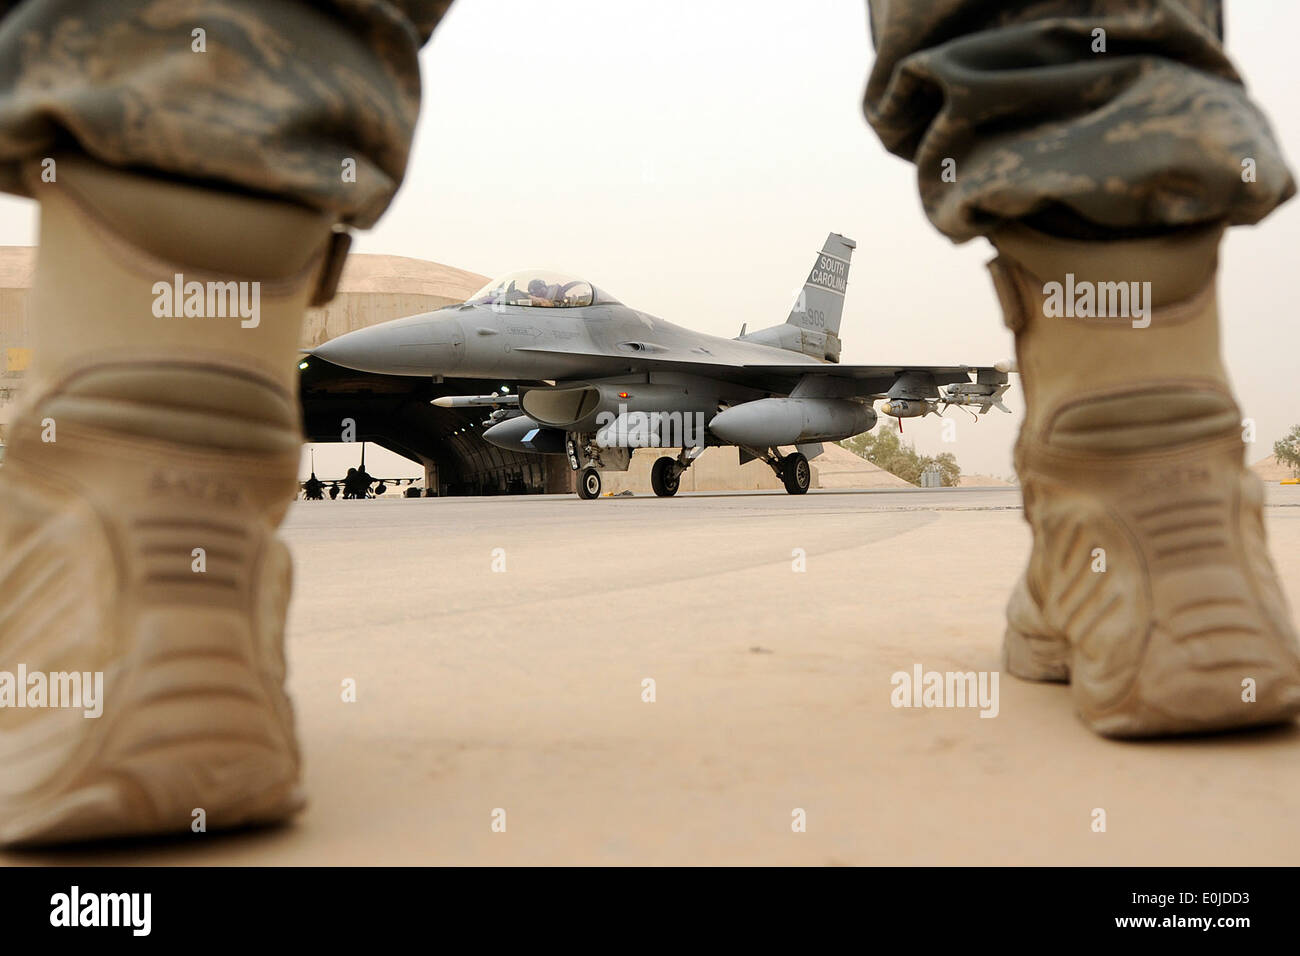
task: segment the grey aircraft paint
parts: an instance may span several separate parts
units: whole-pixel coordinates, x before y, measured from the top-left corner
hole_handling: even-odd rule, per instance
[[[743,459],[762,458],[795,494],[808,490],[807,458],[820,452],[818,442],[850,437],[876,425],[875,399],[886,399],[881,410],[898,418],[940,413],[949,405],[1009,411],[1001,401],[1012,366],[841,366],[839,333],[854,241],[829,234],[785,323],[729,339],[695,332],[626,306],[581,278],[539,270],[513,274],[490,283],[464,303],[350,332],[310,350],[313,355],[342,367],[376,374],[555,382],[553,386],[521,387],[517,393],[438,398],[435,403],[449,407],[478,404],[492,410],[484,439],[512,451],[566,455],[572,469],[582,471],[579,496],[596,497],[602,470],[626,470],[634,447],[682,449],[656,462],[651,481],[660,496],[675,494],[680,476],[705,445],[739,445]]]

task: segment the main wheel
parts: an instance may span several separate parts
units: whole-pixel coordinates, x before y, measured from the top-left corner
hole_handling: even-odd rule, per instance
[[[601,485],[601,476],[597,469],[588,466],[580,475],[578,482],[578,496],[582,499],[594,499],[600,495]]]
[[[658,459],[652,467],[651,476],[651,482],[652,488],[657,496],[666,497],[672,496],[679,490],[681,474],[676,471],[674,459],[666,456]]]
[[[803,494],[807,492],[811,482],[811,471],[807,458],[801,453],[796,452],[785,457],[782,467],[782,479],[788,494]]]

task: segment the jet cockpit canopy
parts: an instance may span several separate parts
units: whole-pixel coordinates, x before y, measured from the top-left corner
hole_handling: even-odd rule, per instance
[[[597,298],[597,292],[589,282],[576,276],[549,270],[535,270],[516,272],[490,282],[466,301],[471,304],[502,305],[555,308],[574,308],[592,305]]]

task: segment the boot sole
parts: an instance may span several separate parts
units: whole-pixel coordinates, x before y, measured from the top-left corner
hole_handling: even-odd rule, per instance
[[[154,471],[164,461],[178,459],[176,449],[131,439],[144,475],[153,474],[152,495],[98,506],[60,470],[28,469],[32,450],[5,465],[4,492],[14,506],[0,563],[0,578],[10,599],[0,614],[0,666],[27,665],[28,671],[103,671],[102,716],[87,719],[79,708],[1,712],[0,753],[5,769],[0,789],[0,844],[16,846],[201,830],[264,824],[283,820],[305,804],[298,786],[298,759],[279,646],[290,581],[290,557],[264,520],[209,501],[197,508],[192,494],[213,487],[213,472],[230,474],[231,456]],[[58,443],[66,451],[93,449],[97,458],[124,440],[60,425]],[[205,548],[206,570],[196,573],[191,555],[195,547]],[[156,485],[159,473],[176,483],[169,488]]]

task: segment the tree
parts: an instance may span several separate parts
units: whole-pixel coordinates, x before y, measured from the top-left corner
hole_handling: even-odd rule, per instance
[[[892,429],[883,428],[874,433],[863,433],[841,441],[840,445],[881,468],[919,487],[922,473],[928,465],[935,464],[939,467],[944,486],[955,486],[960,478],[961,471],[954,454],[947,452],[934,456],[920,456],[911,443],[904,443],[898,433]]]
[[[1286,437],[1274,443],[1273,452],[1278,461],[1290,467],[1293,476],[1300,477],[1300,425],[1293,425],[1290,431]]]
[[[942,482],[945,487],[956,486],[959,482],[961,470],[954,454],[949,451],[936,456],[922,458],[925,465],[932,463],[937,464],[942,476]]]

